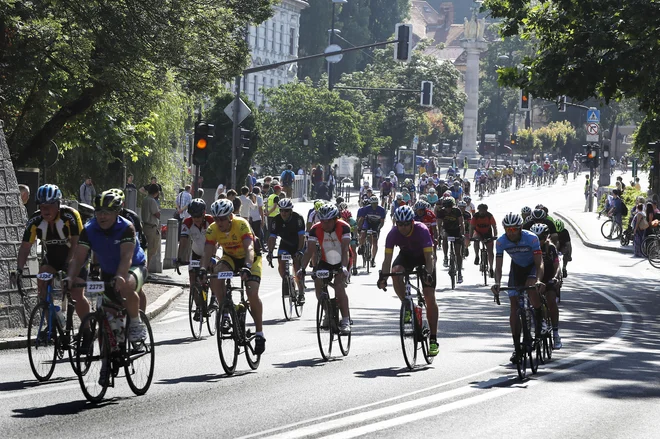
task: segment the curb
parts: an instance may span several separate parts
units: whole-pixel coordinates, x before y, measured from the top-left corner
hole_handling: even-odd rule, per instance
[[[155,301],[147,307],[146,314],[150,321],[161,313],[176,299],[183,293],[183,289],[181,286],[177,286],[168,290]],[[27,337],[16,337],[14,338],[4,339],[0,340],[0,350],[27,348]]]
[[[576,233],[582,242],[586,247],[603,250],[611,251],[620,253],[625,254],[634,254],[634,249],[626,247],[615,247],[598,244],[589,241],[584,232],[575,222],[574,220],[566,215],[556,211],[554,211],[553,214],[569,225]]]

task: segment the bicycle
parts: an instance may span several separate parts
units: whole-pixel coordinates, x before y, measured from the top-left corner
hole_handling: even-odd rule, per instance
[[[334,270],[317,270],[310,276],[323,280],[322,292],[317,305],[316,322],[317,338],[320,351],[322,358],[328,362],[331,358],[333,342],[336,336],[342,355],[347,356],[350,350],[351,342],[351,331],[347,334],[343,334],[339,331],[340,323],[340,313],[336,298],[330,298],[328,287],[336,288],[332,278],[340,271]],[[349,320],[351,326],[353,324],[349,314]]]
[[[633,232],[632,227],[628,226],[621,234],[619,239],[620,241],[620,245],[622,246],[628,246],[633,238]]]
[[[517,356],[516,367],[520,380],[525,380],[527,373],[527,364],[529,364],[532,374],[536,374],[538,369],[538,362],[535,361],[534,357],[536,353],[538,340],[533,337],[531,331],[535,326],[535,320],[534,311],[531,307],[527,290],[536,289],[536,285],[525,287],[501,287],[499,291],[519,291],[519,305],[517,318],[520,326],[520,337],[518,345],[516,348],[516,358]],[[495,302],[500,306],[499,294],[495,298]]]
[[[451,280],[451,285],[452,289],[455,289],[456,278],[458,273],[457,272],[457,267],[456,263],[454,242],[458,239],[464,239],[461,237],[457,238],[455,237],[449,236],[445,239],[447,239],[449,246],[449,251],[448,249],[449,257],[449,268],[448,272]]]
[[[363,268],[367,267],[366,268],[368,275],[370,273],[370,269],[372,257],[372,245],[371,241],[373,235],[377,233],[376,231],[367,228],[366,233],[366,238],[363,247],[362,257],[363,261]]]
[[[54,292],[58,291],[52,285],[53,279],[57,278],[60,284],[65,275],[61,270],[56,277],[53,273],[44,272],[33,275],[23,275],[20,279],[37,279],[47,282],[46,295],[45,299],[39,302],[31,311],[28,323],[28,356],[31,369],[36,379],[41,382],[49,380],[53,374],[56,363],[63,358],[66,350],[73,371],[78,375],[79,371],[74,360],[75,356],[75,344],[78,337],[74,325],[75,304],[67,290],[62,292],[62,309],[54,304]],[[16,271],[11,271],[10,276],[10,285],[17,288],[23,300],[27,300],[27,296],[23,289],[23,284],[19,280]],[[66,320],[61,321],[60,317]]]
[[[425,274],[424,267],[418,267],[416,270],[399,273],[393,273],[383,274],[379,271],[379,278],[400,276],[404,276],[405,290],[405,299],[401,302],[399,326],[400,326],[400,337],[404,360],[408,368],[412,370],[416,366],[417,356],[417,352],[421,348],[423,356],[427,364],[432,364],[434,357],[429,355],[430,333],[430,329],[427,317],[425,300],[420,287],[420,276]],[[411,284],[410,277],[416,275],[416,287]],[[417,306],[415,305],[412,290],[416,291]]]
[[[188,265],[190,270],[194,271],[195,283],[190,286],[188,306],[189,312],[189,322],[191,331],[193,338],[197,340],[201,339],[202,329],[205,322],[210,336],[216,335],[216,326],[215,309],[210,308],[212,296],[209,292],[209,284],[208,280],[202,284],[200,277],[201,260],[190,260]],[[181,274],[178,265],[176,269],[178,275]],[[175,265],[177,261],[175,258]]]
[[[239,354],[243,351],[249,366],[253,371],[258,368],[261,355],[255,354],[256,336],[256,329],[249,302],[245,297],[245,282],[241,279],[241,287],[233,287],[230,280],[239,273],[228,272],[218,272],[217,278],[225,281],[226,287],[225,298],[216,317],[216,326],[220,327],[217,333],[217,343],[222,367],[227,375],[232,375],[235,371]],[[240,291],[240,301],[235,305],[232,296],[233,291]]]
[[[614,218],[610,218],[604,222],[601,226],[601,233],[603,237],[609,240],[616,240],[620,239],[621,233],[622,233],[621,226],[612,219]]]
[[[480,271],[483,275],[484,281],[484,285],[487,286],[488,285],[487,280],[490,272],[489,265],[487,243],[492,241],[496,238],[490,237],[485,239],[479,238],[471,238],[471,241],[476,241],[480,242],[480,251],[480,260],[479,267]]]
[[[83,350],[83,337],[79,337],[76,346],[76,362],[81,373],[77,376],[83,393],[89,402],[96,403],[102,400],[109,386],[114,388],[119,371],[123,368],[129,387],[136,396],[144,395],[149,388],[153,378],[155,358],[155,351],[153,335],[149,320],[145,313],[140,310],[140,318],[147,331],[147,337],[143,340],[130,342],[125,331],[130,325],[130,318],[114,287],[114,282],[105,282],[98,280],[90,280],[85,283],[69,285],[64,287],[86,288],[85,295],[92,306],[92,311],[82,319],[80,332],[89,327],[89,347]],[[105,293],[112,290],[112,297]]]
[[[285,318],[288,321],[292,319],[292,315],[294,311],[297,317],[301,316],[304,304],[299,301],[300,297],[299,294],[303,294],[303,292],[298,292],[298,287],[295,277],[291,273],[292,255],[287,253],[283,253],[272,258],[285,261],[285,275],[282,281],[282,302]],[[269,263],[272,269],[274,267],[271,261]]]
[[[541,306],[542,326],[540,334],[540,340],[537,344],[536,353],[538,363],[545,364],[546,360],[551,360],[554,347],[554,341],[552,331],[552,322],[545,293],[540,294]],[[552,281],[547,284],[550,285],[554,285],[559,283]],[[557,290],[560,288],[558,284]]]

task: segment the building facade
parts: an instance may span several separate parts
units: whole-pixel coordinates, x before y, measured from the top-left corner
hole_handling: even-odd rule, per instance
[[[273,6],[274,14],[270,19],[257,26],[249,26],[249,44],[251,48],[252,58],[251,67],[255,67],[293,59],[298,57],[300,14],[303,9],[309,6],[307,2],[300,0],[282,0],[280,4]],[[297,73],[297,64],[293,63],[274,69],[247,75],[243,79],[242,88],[252,101],[259,105],[263,103],[267,106],[264,97],[263,90],[291,82],[295,80]]]

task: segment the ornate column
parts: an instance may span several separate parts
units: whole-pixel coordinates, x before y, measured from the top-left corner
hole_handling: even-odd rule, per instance
[[[466,18],[464,24],[464,38],[461,42],[467,53],[467,62],[465,76],[465,90],[467,95],[467,99],[464,111],[462,150],[461,155],[469,158],[473,158],[477,156],[477,138],[478,116],[479,90],[479,67],[480,53],[487,49],[487,44],[483,37],[483,33],[485,28],[485,20],[476,18],[476,10],[473,10],[473,14],[470,20]]]

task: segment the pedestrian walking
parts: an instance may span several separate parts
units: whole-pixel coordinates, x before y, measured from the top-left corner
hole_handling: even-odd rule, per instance
[[[333,199],[333,192],[336,186],[335,171],[331,168],[328,174],[327,184],[328,188],[328,193],[329,199]]]
[[[295,179],[295,175],[292,170],[293,166],[292,164],[288,164],[285,170],[281,173],[280,177],[280,181],[287,198],[291,198],[293,191],[293,186]]]
[[[96,191],[93,185],[91,177],[87,177],[83,183],[80,187],[79,192],[79,201],[86,204],[91,206],[96,195]]]
[[[239,212],[239,216],[246,219],[250,220],[250,213],[256,206],[256,199],[251,190],[246,186],[241,187],[241,194],[239,197],[241,204]]]
[[[147,242],[147,268],[152,268],[152,261],[155,256],[160,254],[161,241],[160,212],[160,208],[156,199],[159,194],[159,188],[157,184],[147,185],[147,196],[143,201],[141,209],[141,216],[143,224],[143,229]]]

